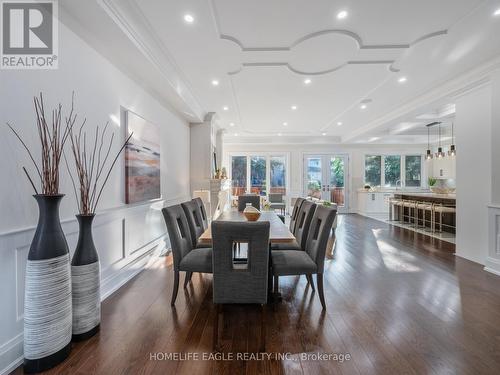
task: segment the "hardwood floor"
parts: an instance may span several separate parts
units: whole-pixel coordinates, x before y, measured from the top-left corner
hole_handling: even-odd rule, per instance
[[[340,222],[334,259],[326,262],[324,279],[327,310],[323,313],[317,294],[307,285],[305,277],[279,278],[284,301],[267,313],[267,353],[289,353],[281,360],[202,360],[201,354],[210,355],[215,311],[211,298],[211,277],[195,274],[186,290],[180,289],[175,308],[170,306],[173,278],[171,257],[161,258],[103,303],[101,333],[87,342],[75,344],[70,359],[48,373],[66,374],[306,374],[500,374],[500,278],[482,270],[482,266],[454,256],[454,245],[381,222],[355,215],[343,215]],[[224,320],[220,341],[225,353],[254,353],[259,350],[259,306],[229,306],[224,308]],[[315,353],[340,354],[350,355],[350,361],[313,360],[304,357]],[[200,355],[200,360],[184,360],[189,353]],[[166,356],[177,354],[185,357],[167,361]]]

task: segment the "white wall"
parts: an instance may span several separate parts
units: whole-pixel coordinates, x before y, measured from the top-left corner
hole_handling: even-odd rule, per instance
[[[362,188],[364,181],[364,156],[367,154],[407,154],[412,153],[417,154],[421,154],[425,153],[425,146],[405,145],[370,145],[366,146],[354,145],[340,145],[336,144],[328,145],[309,145],[305,144],[281,145],[273,145],[264,144],[260,145],[244,144],[233,144],[229,143],[224,145],[224,165],[228,168],[230,162],[228,155],[232,153],[242,152],[249,153],[269,152],[278,153],[286,153],[289,157],[289,197],[303,196],[303,159],[305,154],[328,154],[332,153],[341,154],[345,154],[349,156],[350,181],[349,179],[350,195],[349,212],[357,212],[357,189]],[[423,182],[426,180],[426,170],[427,166],[424,162]]]
[[[489,84],[469,92],[456,99],[456,111],[455,130],[457,146],[456,178],[457,196],[457,223],[456,254],[467,259],[484,264],[488,253],[488,212],[487,207],[491,200],[491,120],[492,112],[491,87]]]
[[[17,128],[37,154],[36,132],[32,99],[40,91],[44,92],[46,108],[51,108],[60,102],[68,109],[72,91],[76,93],[76,109],[80,118],[86,116],[89,130],[110,120],[110,114],[120,117],[121,107],[130,109],[161,127],[161,159],[162,179],[161,183],[162,199],[155,202],[130,206],[123,204],[123,163],[121,158],[111,176],[103,196],[94,228],[96,244],[100,254],[102,270],[102,293],[105,297],[139,271],[158,247],[163,247],[166,240],[166,230],[160,211],[162,206],[188,199],[190,195],[189,168],[189,127],[181,118],[171,112],[92,49],[61,23],[59,41],[60,60],[58,71],[0,71],[0,168],[1,172],[0,203],[2,210],[0,217],[0,326],[0,373],[7,371],[22,361],[24,275],[25,263],[37,218],[37,207],[32,196],[33,192],[20,167],[26,165],[34,173],[26,154],[5,125],[7,121]],[[76,205],[70,182],[64,169],[60,190],[67,194],[62,204],[60,213],[71,250],[75,247],[78,229],[75,221]],[[119,125],[111,123],[118,140],[124,140],[124,130]],[[119,147],[119,142],[115,142],[115,152]]]

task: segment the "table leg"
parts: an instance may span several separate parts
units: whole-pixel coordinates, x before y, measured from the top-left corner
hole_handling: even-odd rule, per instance
[[[269,260],[268,281],[268,303],[270,304],[274,303],[278,303],[282,301],[282,297],[280,292],[274,292],[273,289],[273,274],[272,269],[271,244],[269,244]]]

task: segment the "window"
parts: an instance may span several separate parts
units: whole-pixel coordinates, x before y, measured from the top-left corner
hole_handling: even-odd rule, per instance
[[[250,159],[250,171],[251,181],[250,192],[260,195],[266,195],[266,158],[261,156],[252,156]]]
[[[421,187],[421,177],[422,157],[419,155],[406,155],[405,158],[405,186],[410,187]]]
[[[365,156],[365,184],[372,186],[381,186],[381,161],[382,159],[380,155],[378,156]]]
[[[401,179],[401,156],[397,155],[384,156],[384,172],[385,176],[384,181],[384,187],[393,187],[402,186]]]
[[[245,192],[247,184],[247,160],[246,156],[233,156],[232,159],[231,169],[232,173],[232,185],[233,189],[232,194],[236,196],[246,193]]]
[[[284,156],[270,156],[270,193],[280,193],[286,195],[286,173],[285,169],[286,161]]]
[[[307,159],[307,195],[316,198],[321,198],[322,174],[321,170],[322,166],[322,158],[312,157]]]
[[[422,181],[422,155],[367,155],[365,158],[365,184],[372,186],[382,186],[391,188],[400,187],[421,187]]]
[[[287,186],[287,156],[264,153],[255,155],[232,155],[230,158],[230,174],[232,181],[232,194],[236,196],[247,193],[254,193],[262,196],[266,196],[270,193],[280,193],[286,196]]]

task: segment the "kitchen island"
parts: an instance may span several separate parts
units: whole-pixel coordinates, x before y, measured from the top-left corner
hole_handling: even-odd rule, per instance
[[[436,207],[442,207],[456,208],[456,194],[438,194],[429,192],[421,193],[414,193],[394,192],[394,198],[402,200],[406,202],[428,203]],[[416,213],[414,208],[404,206],[401,211],[397,209],[395,211],[395,220],[401,221],[400,215],[402,212],[402,220],[413,225],[418,219],[418,224],[426,227],[431,231],[431,217],[432,215],[430,210],[418,210],[418,214]],[[455,233],[456,223],[456,214],[453,212],[440,213],[436,211],[435,216],[435,222],[439,224],[442,219],[442,230],[446,232]]]

